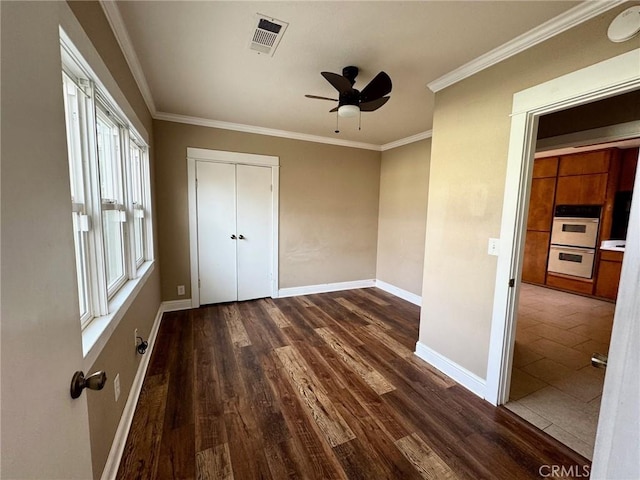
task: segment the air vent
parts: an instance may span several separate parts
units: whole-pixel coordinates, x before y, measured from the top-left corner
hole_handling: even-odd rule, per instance
[[[272,57],[283,35],[286,30],[288,23],[261,14],[257,14],[257,24],[253,33],[250,48],[260,54],[266,54]]]

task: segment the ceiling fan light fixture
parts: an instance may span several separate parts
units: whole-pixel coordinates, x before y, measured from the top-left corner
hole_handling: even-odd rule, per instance
[[[345,118],[354,117],[358,115],[360,111],[360,108],[356,105],[343,105],[339,107],[338,111],[338,115]]]

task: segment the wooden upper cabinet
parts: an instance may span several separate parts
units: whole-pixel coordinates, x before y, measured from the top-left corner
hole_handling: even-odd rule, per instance
[[[545,231],[550,231],[554,210],[554,200],[556,184],[556,176],[548,178],[534,178],[532,181],[527,227],[528,230]]]
[[[534,163],[533,172],[533,179],[539,178],[556,177],[558,170],[558,163],[559,159],[556,157],[545,158],[535,159]]]
[[[608,175],[604,172],[603,174],[583,175],[578,175],[559,177],[557,181],[556,201],[556,205],[601,205],[605,203],[607,190]]]
[[[605,175],[609,170],[609,163],[612,152],[610,148],[609,150],[604,150],[561,156],[558,171],[558,176],[584,175],[604,173]]]

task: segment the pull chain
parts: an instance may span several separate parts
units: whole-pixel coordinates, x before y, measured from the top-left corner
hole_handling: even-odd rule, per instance
[[[336,111],[336,127],[335,134],[340,133],[339,129],[339,125],[338,124],[339,118],[338,111]]]
[[[362,113],[360,109],[359,111],[358,128],[359,132],[361,129],[361,113]]]

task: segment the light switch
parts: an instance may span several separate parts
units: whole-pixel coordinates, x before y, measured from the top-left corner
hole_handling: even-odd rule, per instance
[[[489,238],[488,247],[488,253],[489,255],[498,256],[499,254],[500,240],[496,238]]]

